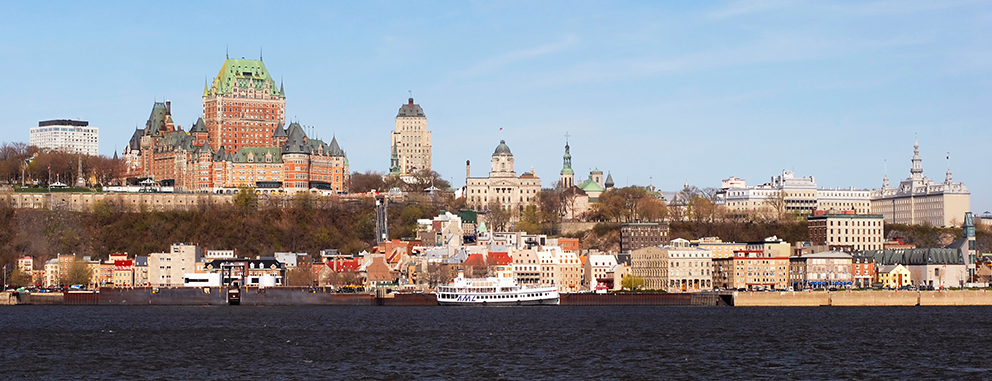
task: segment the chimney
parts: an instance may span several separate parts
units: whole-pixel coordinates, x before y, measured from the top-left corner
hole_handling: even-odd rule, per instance
[[[409,97],[408,103],[409,105],[413,105],[414,103],[414,101],[412,97],[410,99]]]
[[[168,100],[167,99],[165,103],[166,105],[167,114],[171,115],[171,101]]]
[[[470,176],[470,161],[468,160],[466,160],[466,178],[469,178]]]

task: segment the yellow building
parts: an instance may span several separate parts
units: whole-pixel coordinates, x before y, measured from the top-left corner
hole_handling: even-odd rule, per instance
[[[897,288],[903,286],[907,286],[912,284],[909,270],[900,264],[890,265],[881,266],[878,271],[878,282],[882,284],[883,287],[888,288]]]

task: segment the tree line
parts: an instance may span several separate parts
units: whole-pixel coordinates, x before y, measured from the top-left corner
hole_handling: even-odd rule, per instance
[[[121,183],[126,169],[122,159],[65,152],[60,150],[53,150],[41,148],[21,142],[5,142],[0,145],[0,182],[12,185],[35,185],[46,187],[57,180],[65,184],[73,185],[78,177],[79,162],[82,161],[83,176],[87,186],[98,186]]]

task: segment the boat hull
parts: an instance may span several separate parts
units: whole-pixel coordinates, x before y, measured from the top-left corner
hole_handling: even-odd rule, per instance
[[[559,305],[559,298],[549,298],[547,299],[527,300],[489,301],[491,300],[477,301],[438,300],[438,304],[442,306],[523,306],[552,305]]]

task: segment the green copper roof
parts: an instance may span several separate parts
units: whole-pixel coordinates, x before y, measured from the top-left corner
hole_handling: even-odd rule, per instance
[[[565,152],[563,156],[563,167],[560,173],[561,175],[570,174],[575,174],[571,166],[571,161],[570,148],[567,143],[565,146]]]
[[[589,179],[578,186],[581,189],[586,192],[601,192],[605,190],[600,186],[590,177]]]
[[[216,94],[231,94],[235,87],[243,89],[248,88],[253,88],[257,91],[263,91],[267,90],[271,96],[280,97],[284,98],[284,95],[275,83],[264,64],[261,60],[237,59],[233,59],[227,58],[225,62],[209,90],[204,93],[205,96]]]

